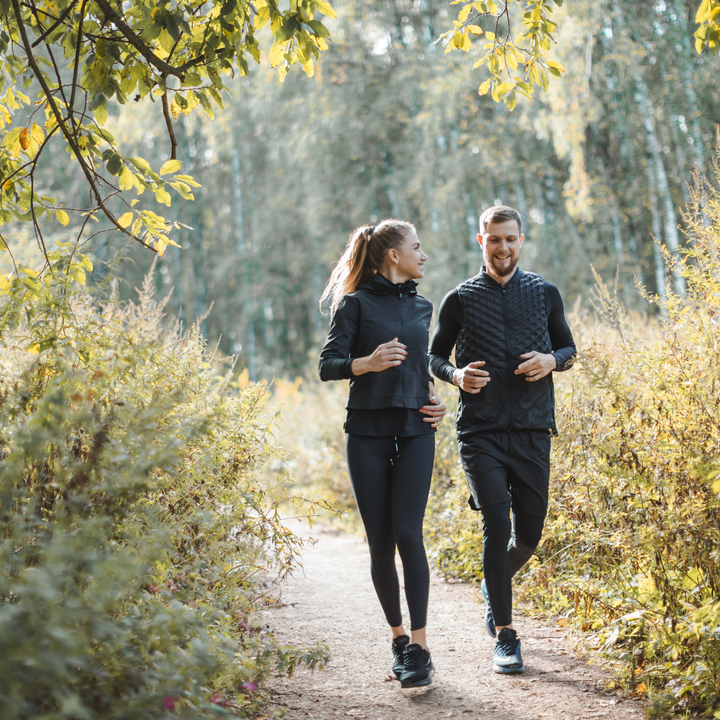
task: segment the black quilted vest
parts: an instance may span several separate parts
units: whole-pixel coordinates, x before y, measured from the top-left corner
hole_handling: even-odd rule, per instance
[[[475,361],[485,361],[484,369],[490,373],[490,381],[477,395],[461,391],[456,423],[459,437],[476,432],[534,430],[556,433],[554,417],[554,397],[552,373],[536,382],[528,382],[525,375],[515,375],[514,371],[524,361],[520,356],[533,350],[544,353],[552,352],[548,328],[545,282],[541,276],[518,269],[505,288],[483,271],[458,287],[462,310],[461,330],[457,340],[455,353],[457,368]]]

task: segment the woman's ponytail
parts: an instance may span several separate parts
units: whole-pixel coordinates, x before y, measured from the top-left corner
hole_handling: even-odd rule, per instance
[[[398,220],[384,220],[377,226],[363,225],[352,232],[343,253],[332,272],[320,299],[321,307],[328,300],[333,315],[343,296],[354,291],[374,273],[380,268],[387,252],[391,248],[398,248],[402,243],[408,231],[416,231],[411,223]]]

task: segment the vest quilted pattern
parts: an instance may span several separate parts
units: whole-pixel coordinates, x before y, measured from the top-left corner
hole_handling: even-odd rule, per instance
[[[462,307],[462,324],[456,346],[456,366],[464,367],[471,362],[485,361],[484,369],[490,373],[490,381],[477,395],[461,391],[457,419],[458,434],[462,436],[475,432],[526,430],[555,431],[552,373],[536,382],[528,382],[525,375],[515,375],[514,371],[524,361],[520,356],[533,350],[549,354],[552,350],[548,327],[545,282],[541,276],[518,270],[504,288],[483,272],[457,287]]]

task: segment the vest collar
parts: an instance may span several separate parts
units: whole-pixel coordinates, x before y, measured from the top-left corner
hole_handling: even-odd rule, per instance
[[[502,284],[498,282],[490,275],[486,271],[486,265],[481,267],[480,273],[476,276],[481,283],[491,288],[501,289],[503,288]],[[507,289],[517,284],[524,273],[519,266],[518,266],[512,277],[505,286]]]
[[[417,295],[417,283],[412,280],[396,284],[391,282],[379,273],[374,273],[357,288],[379,295]]]

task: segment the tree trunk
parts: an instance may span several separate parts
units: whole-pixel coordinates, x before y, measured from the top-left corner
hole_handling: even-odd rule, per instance
[[[666,278],[666,267],[661,247],[662,243],[662,224],[661,217],[658,205],[658,198],[656,190],[656,177],[650,164],[648,164],[648,180],[650,208],[652,223],[652,232],[655,240],[654,245],[655,274],[656,288],[657,295],[664,301],[667,297]]]

